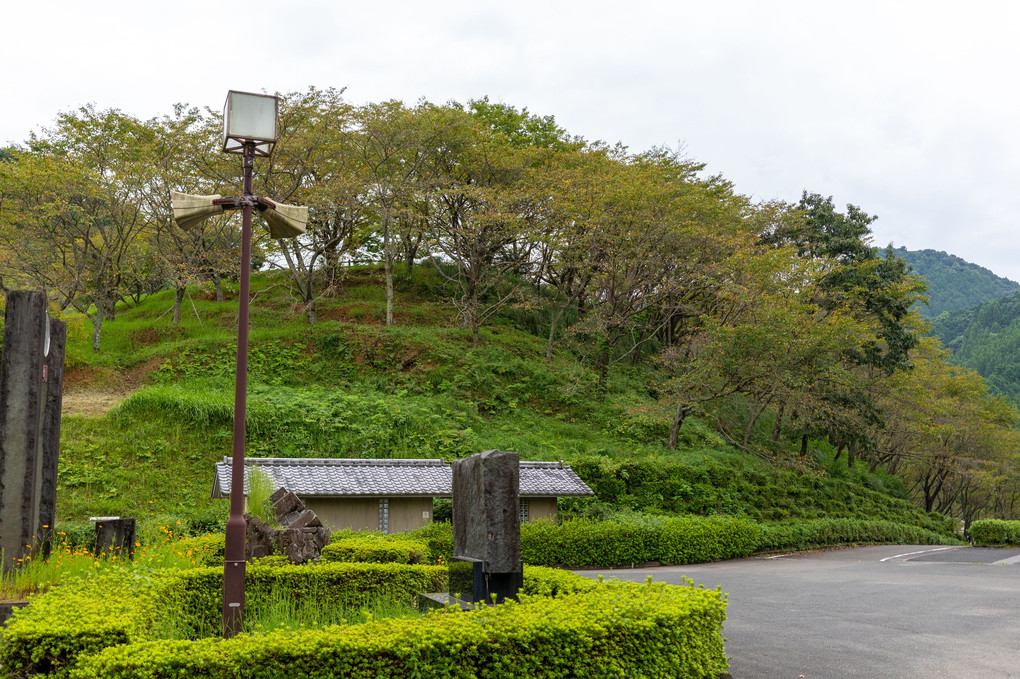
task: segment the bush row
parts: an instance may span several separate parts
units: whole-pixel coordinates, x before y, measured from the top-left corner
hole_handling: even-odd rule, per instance
[[[10,676],[62,675],[81,658],[112,646],[166,638],[196,638],[219,635],[222,600],[222,566],[184,571],[166,571],[153,575],[136,571],[89,577],[68,583],[34,599],[31,606],[16,611],[12,620],[0,632],[0,664]],[[418,592],[447,590],[446,568],[408,565],[335,563],[309,566],[274,566],[252,565],[246,573],[247,601],[251,607],[277,589],[316,599],[323,606],[357,607],[375,598],[412,600]],[[598,582],[561,570],[528,566],[525,570],[523,593],[540,597],[588,592],[598,586]]]
[[[637,516],[614,521],[598,521],[582,518],[565,520],[558,524],[541,521],[529,522],[521,526],[521,559],[528,564],[574,568],[597,567],[628,567],[651,562],[670,564],[700,563],[743,557],[756,552],[858,544],[894,543],[907,544],[960,544],[956,538],[915,526],[882,520],[838,519],[816,519],[793,523],[761,524],[737,518],[691,516],[673,518]],[[452,552],[452,530],[449,524],[437,523],[411,533],[388,536],[341,532],[323,554],[333,560],[341,548],[332,545],[350,544],[358,547],[347,551],[346,560],[380,561],[389,560],[402,562],[406,555],[416,553],[423,540],[429,545],[426,562],[435,564],[440,555],[448,558]],[[373,545],[392,545],[389,550]],[[1015,539],[1020,544],[1020,531]]]
[[[362,562],[416,564],[427,562],[428,547],[425,542],[413,539],[397,540],[387,540],[382,535],[367,534],[359,536],[342,538],[333,541],[322,549],[320,558],[321,562]]]
[[[521,549],[523,562],[538,565],[559,565],[571,568],[632,566],[655,561],[665,564],[682,564],[715,561],[745,556],[756,550],[761,540],[761,528],[753,522],[735,518],[691,516],[661,520],[635,520],[623,522],[601,522],[584,519],[567,520],[559,524],[537,521],[524,524],[521,531]]]
[[[677,677],[715,677],[727,667],[721,632],[726,603],[718,592],[666,585],[611,582],[597,585],[587,592],[564,594],[556,598],[523,596],[521,603],[461,612],[442,611],[417,619],[391,620],[312,631],[193,641],[161,641],[115,646],[84,660],[71,676],[80,679],[152,679],[165,677],[289,679],[407,677],[611,677],[634,676]]]
[[[974,544],[983,546],[1020,545],[1020,521],[1009,521],[992,519],[974,521],[970,526],[969,535]]]
[[[839,545],[850,545],[876,543],[921,544],[960,544],[961,540],[915,526],[880,520],[836,519],[811,520],[795,523],[763,525],[761,542],[758,547],[758,551],[771,551],[790,550]]]

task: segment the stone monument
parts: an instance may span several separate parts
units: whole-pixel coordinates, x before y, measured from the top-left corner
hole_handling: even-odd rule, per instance
[[[296,495],[285,488],[280,488],[269,497],[280,528],[275,528],[251,516],[246,516],[246,559],[250,560],[277,554],[286,556],[292,563],[299,564],[317,561],[323,547],[329,544],[331,531],[324,527],[314,511],[305,508],[304,504]]]
[[[45,556],[49,554],[55,511],[56,479],[60,431],[64,358],[65,324],[46,315],[46,295],[41,291],[12,291],[7,294],[2,354],[0,358],[0,547],[3,557],[2,570],[6,572],[17,565],[26,553],[39,548]]]
[[[507,598],[516,599],[523,580],[520,550],[519,483],[519,455],[513,452],[490,450],[453,462],[453,512],[454,554],[450,562],[450,592],[459,595],[460,600],[470,602],[500,603]]]

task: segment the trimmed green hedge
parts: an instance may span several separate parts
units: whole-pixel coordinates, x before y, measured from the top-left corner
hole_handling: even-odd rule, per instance
[[[168,677],[231,679],[315,679],[335,677],[375,679],[381,677],[583,677],[715,677],[727,667],[721,631],[725,615],[725,598],[716,591],[667,585],[610,582],[581,593],[564,594],[556,599],[523,596],[523,603],[459,612],[440,611],[418,619],[393,620],[321,630],[238,637],[230,640],[164,641],[115,646],[84,660],[71,676],[77,679],[152,679]]]
[[[325,546],[321,551],[320,562],[362,562],[416,564],[425,563],[428,557],[428,545],[423,541],[411,539],[387,539],[383,536],[375,534],[367,534],[353,537],[344,537]]]
[[[969,534],[974,544],[983,546],[1020,545],[1020,521],[1009,521],[993,519],[985,519],[972,522],[970,527]]]
[[[30,606],[15,610],[11,619],[0,631],[0,664],[8,676],[19,677],[53,674],[60,676],[81,656],[96,653],[108,647],[146,639],[154,621],[155,609],[155,590],[151,579],[140,575],[135,577],[121,573],[111,573],[64,584],[45,594],[34,597]]]
[[[283,588],[299,597],[310,597],[327,607],[358,608],[375,599],[385,598],[414,605],[417,593],[445,591],[447,580],[447,569],[439,566],[410,565],[382,563],[326,563],[313,566],[275,565],[262,566],[256,562],[248,566],[246,576],[247,599],[253,604],[259,597],[267,595],[277,588]],[[191,569],[168,574],[161,579],[158,595],[162,604],[182,613],[176,633],[191,637],[219,634],[222,611],[222,591],[223,567]],[[190,629],[180,629],[187,624],[195,625]]]
[[[820,519],[795,523],[762,525],[762,541],[757,549],[764,551],[794,550],[827,546],[884,543],[913,544],[961,544],[960,540],[915,526],[880,520],[834,519]]]
[[[0,665],[17,677],[58,672],[74,664],[77,658],[110,646],[152,639],[164,635],[195,637],[220,634],[223,566],[146,574],[138,570],[69,582],[33,599],[32,605],[15,612],[14,617],[0,632]],[[328,606],[358,607],[377,597],[413,602],[416,593],[446,590],[447,570],[438,566],[338,563],[312,566],[248,566],[246,576],[247,599],[250,606],[277,587],[308,596]]]
[[[526,563],[538,565],[561,565],[569,568],[633,566],[649,562],[680,564],[707,562],[747,556],[756,550],[761,540],[761,528],[753,522],[734,518],[689,516],[670,519],[617,522],[600,522],[584,519],[568,520],[558,524],[540,521],[525,523],[521,528],[521,544],[522,558]]]

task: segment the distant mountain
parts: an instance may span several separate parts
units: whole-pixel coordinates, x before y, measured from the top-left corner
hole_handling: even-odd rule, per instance
[[[905,248],[895,248],[894,253],[912,265],[915,273],[924,278],[928,286],[929,306],[920,305],[920,312],[930,320],[935,319],[945,312],[971,308],[988,301],[1004,297],[1020,290],[1020,284],[994,274],[990,270],[941,251],[927,250],[912,251]]]
[[[1020,293],[1015,293],[1007,297],[991,300],[972,308],[942,313],[933,320],[933,334],[952,350],[954,362],[973,369],[984,377],[993,391],[1004,394],[1014,404],[1020,406]]]

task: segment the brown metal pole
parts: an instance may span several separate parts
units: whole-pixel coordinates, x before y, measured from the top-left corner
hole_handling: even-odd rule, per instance
[[[249,308],[253,194],[254,142],[245,142],[243,156],[244,191],[242,197],[242,244],[236,365],[235,398],[231,478],[230,515],[226,525],[222,631],[224,638],[229,638],[241,632],[244,613],[245,587],[245,549],[246,523],[243,515],[244,501],[244,470]]]

